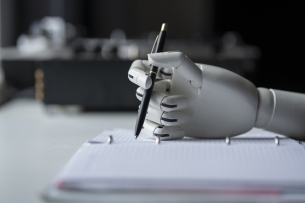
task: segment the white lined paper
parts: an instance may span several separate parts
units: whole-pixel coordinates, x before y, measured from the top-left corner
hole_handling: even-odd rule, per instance
[[[230,182],[265,185],[266,184],[276,185],[295,184],[305,186],[305,153],[304,146],[300,144],[296,141],[288,138],[281,138],[280,145],[276,146],[273,138],[233,138],[230,145],[226,145],[224,139],[209,139],[209,140],[186,138],[181,140],[171,141],[162,141],[160,145],[156,145],[154,140],[142,135],[135,141],[132,130],[116,129],[112,131],[105,131],[93,140],[102,142],[102,144],[86,144],[81,147],[68,163],[56,179],[70,188],[93,190],[98,189],[133,189],[172,187],[176,188],[195,187],[196,185],[201,188],[208,182]],[[114,139],[114,144],[108,144],[107,139],[110,134]]]

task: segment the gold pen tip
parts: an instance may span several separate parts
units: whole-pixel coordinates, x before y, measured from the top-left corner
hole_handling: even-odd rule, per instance
[[[163,31],[167,31],[167,27],[168,27],[167,23],[163,23],[161,29]]]

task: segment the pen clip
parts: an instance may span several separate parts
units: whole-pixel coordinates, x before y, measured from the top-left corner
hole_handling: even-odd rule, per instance
[[[158,39],[159,35],[158,34],[155,40],[152,48],[151,52],[152,54],[155,48],[156,43]],[[150,65],[152,64],[148,63],[149,66],[152,66]]]
[[[156,43],[158,39],[159,35],[158,34],[155,40],[152,48],[151,52],[152,54],[155,48]]]

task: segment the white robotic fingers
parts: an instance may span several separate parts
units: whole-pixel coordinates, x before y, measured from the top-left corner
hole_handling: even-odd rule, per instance
[[[130,69],[129,68],[128,76],[129,80],[139,86],[145,89],[147,89],[152,86],[152,81],[150,77],[148,77],[149,70],[150,68],[147,60],[137,60],[133,62]],[[167,79],[171,79],[172,77],[173,71],[174,70],[170,69],[159,68],[157,75],[157,78]]]
[[[146,118],[146,119],[162,125],[161,120],[161,116],[162,118],[163,111],[160,110],[151,106],[149,106],[147,111]]]
[[[148,62],[158,67],[168,68],[172,68],[173,67],[177,69],[180,65],[184,63],[185,59],[186,58],[184,54],[180,52],[162,52],[158,53],[154,53],[148,54]]]
[[[156,136],[160,137],[161,140],[165,140],[180,139],[184,137],[185,136],[185,132],[184,131],[181,127],[177,126],[167,127],[169,126],[161,126],[155,123],[148,120],[145,120],[143,127],[143,132],[148,135],[152,138],[155,138]]]
[[[185,132],[184,131],[181,127],[177,126],[173,127],[160,126],[154,130],[154,136],[159,136],[161,140],[168,140],[177,139],[181,139],[185,136]]]
[[[190,118],[189,114],[188,113],[175,111],[176,112],[164,112],[161,117],[161,124],[162,124],[166,126],[171,126],[184,124],[188,122]]]
[[[134,83],[145,89],[147,89],[152,86],[152,82],[151,78],[146,75],[147,71],[149,70],[148,68],[142,60],[137,60],[133,62],[130,69],[129,68],[128,76],[129,80]]]
[[[140,86],[136,92],[136,96],[141,102],[145,90],[152,86],[152,81],[148,76],[150,65],[155,65],[159,67],[157,78],[160,78],[164,80],[157,80],[154,85],[154,89],[152,94],[143,129],[144,133],[148,134],[154,139],[157,135],[161,140],[182,139],[185,135],[185,131],[179,126],[187,123],[191,119],[188,113],[176,110],[186,109],[189,105],[189,100],[184,95],[169,95],[171,91],[171,81],[175,69],[179,71],[195,88],[200,88],[202,84],[202,73],[198,66],[189,59],[181,52],[167,52],[163,53],[149,55],[149,62],[147,61],[137,60],[133,62],[128,73],[128,77],[130,81]]]
[[[188,107],[189,105],[189,101],[185,96],[181,95],[174,95],[168,96],[165,94],[154,90],[151,97],[150,104],[150,105],[163,111],[168,112],[184,109]],[[139,87],[136,92],[136,95],[137,99],[141,101],[143,96],[144,90],[143,88]]]
[[[167,96],[161,101],[160,106],[162,110],[168,112],[184,109],[188,107],[189,105],[189,101],[185,96],[181,95],[174,95],[170,96]]]
[[[152,94],[143,128],[143,132],[149,135],[154,139],[157,135],[162,140],[179,139],[188,136],[198,138],[221,138],[234,136],[245,133],[254,127],[262,128],[266,130],[282,134],[292,138],[305,141],[305,127],[304,123],[305,115],[305,95],[303,94],[261,88],[257,89],[251,82],[240,76],[227,70],[213,66],[193,63],[187,56],[180,52],[164,52],[158,53],[148,54],[149,63],[145,61],[138,60],[133,63],[128,74],[129,80],[140,86],[137,90],[136,95],[139,100],[142,100],[144,90],[151,87],[152,83],[151,79],[147,77],[151,64],[160,67],[156,78],[161,78],[166,80],[158,80],[154,85],[154,89]],[[176,111],[183,109],[183,111]]]
[[[158,73],[158,75],[156,75],[160,78],[165,79],[171,79],[173,74],[173,70],[170,68],[159,68]]]
[[[147,116],[146,114],[146,119],[162,125],[169,126],[175,126],[187,123],[189,120],[189,116],[187,113],[178,111],[172,112],[165,112],[159,109],[152,107],[154,106],[149,106],[148,109]]]
[[[198,66],[185,55],[183,53],[179,52],[165,52],[161,53],[158,53],[148,54],[148,58],[149,62],[150,63],[156,66],[165,68],[169,69],[173,67],[179,71],[183,77],[189,81],[193,86],[197,88],[201,88],[202,84],[202,72]]]
[[[154,89],[156,91],[161,92],[167,94],[168,94],[170,90],[171,82],[169,79],[164,79],[166,80],[162,80],[155,82]]]
[[[160,106],[160,105],[162,101],[167,95],[163,93],[159,92],[153,90],[153,91],[149,105],[150,105],[156,108],[161,109]],[[136,95],[137,99],[141,101],[143,97],[144,89],[140,87],[139,87],[136,92]]]

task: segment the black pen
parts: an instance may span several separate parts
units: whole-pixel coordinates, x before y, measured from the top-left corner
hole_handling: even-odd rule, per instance
[[[140,107],[138,114],[137,120],[135,128],[135,137],[137,140],[137,138],[141,131],[142,127],[144,123],[148,108],[154,85],[158,70],[158,67],[154,66],[152,66],[149,73],[148,77],[151,77],[152,83],[151,87],[144,91]],[[163,23],[159,34],[157,40],[157,42],[154,49],[154,53],[162,52],[163,50],[164,45],[167,31],[167,24],[165,23]]]

